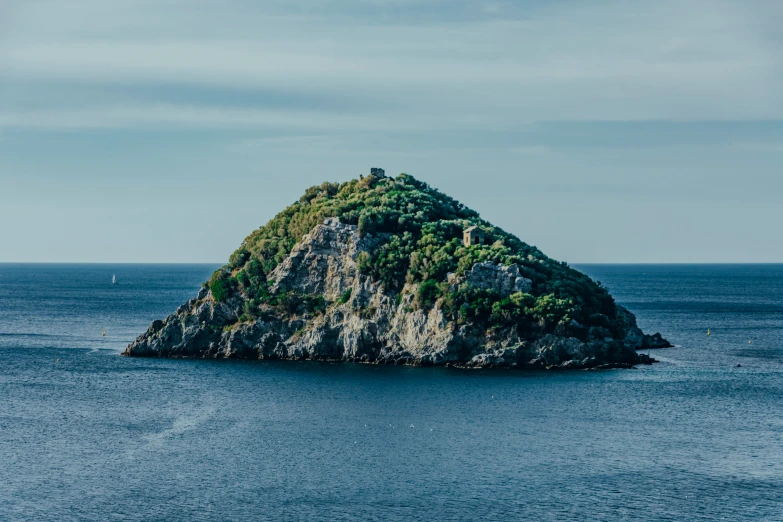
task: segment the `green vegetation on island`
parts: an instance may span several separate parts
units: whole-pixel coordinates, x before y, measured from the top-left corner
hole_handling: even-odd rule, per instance
[[[208,284],[216,301],[224,301],[237,292],[245,297],[243,320],[257,317],[264,305],[293,313],[301,309],[315,314],[332,305],[338,306],[351,298],[348,291],[335,303],[325,302],[322,296],[275,292],[270,289],[267,277],[289,254],[298,241],[326,218],[335,217],[345,224],[357,225],[360,236],[384,234],[384,242],[371,253],[363,252],[358,259],[359,272],[382,284],[384,291],[394,294],[414,292],[413,306],[422,310],[438,305],[450,319],[458,323],[473,323],[491,326],[517,325],[521,331],[529,327],[579,336],[592,325],[618,332],[616,304],[604,287],[565,263],[550,259],[536,248],[480,218],[479,214],[450,197],[407,174],[393,178],[372,175],[342,183],[325,183],[309,188],[301,198],[246,238],[240,248],[231,255],[228,264],[214,273]],[[504,297],[495,292],[462,283],[455,288],[447,279],[451,272],[458,278],[482,262],[519,266],[520,275],[532,281],[530,293],[517,292]],[[462,239],[463,231],[470,226],[478,226],[484,233],[485,243],[465,246]]]

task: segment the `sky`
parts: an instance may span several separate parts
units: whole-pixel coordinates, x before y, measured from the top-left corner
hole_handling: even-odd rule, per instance
[[[247,235],[295,200],[311,185],[352,179],[374,167],[411,174],[479,211],[483,217],[554,257],[571,263],[783,262],[783,3],[778,0],[562,0],[536,1],[426,0],[72,0],[68,1],[0,0],[0,262],[224,262]]]

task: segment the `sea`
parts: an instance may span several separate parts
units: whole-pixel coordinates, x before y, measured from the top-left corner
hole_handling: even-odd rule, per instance
[[[155,319],[162,318],[195,293],[216,267],[211,265],[114,265],[0,264],[0,521],[107,521],[372,520],[691,521],[782,521],[783,509],[783,265],[580,265],[576,267],[606,285],[618,301],[631,310],[646,333],[662,332],[677,347],[650,352],[660,363],[631,370],[557,372],[396,367],[308,362],[137,359],[119,356],[121,351]]]

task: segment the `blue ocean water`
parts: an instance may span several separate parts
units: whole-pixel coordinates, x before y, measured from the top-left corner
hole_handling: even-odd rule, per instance
[[[0,269],[0,520],[733,520],[783,520],[783,265],[699,266],[588,265],[578,267],[608,286],[618,301],[633,311],[646,332],[659,331],[678,347],[652,353],[663,362],[631,371],[525,372],[254,361],[161,360],[121,358],[118,353],[155,318],[163,317],[195,293],[214,265],[3,265]]]

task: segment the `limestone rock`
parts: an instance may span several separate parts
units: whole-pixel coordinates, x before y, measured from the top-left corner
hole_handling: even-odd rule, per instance
[[[447,317],[438,305],[428,310],[415,310],[413,304],[416,285],[407,285],[399,295],[358,272],[357,259],[362,252],[371,252],[388,238],[381,235],[360,237],[356,227],[330,217],[318,225],[295,246],[290,254],[268,277],[272,289],[322,295],[327,304],[326,310],[316,315],[283,313],[270,308],[257,320],[240,322],[245,298],[236,296],[223,303],[216,302],[206,286],[165,320],[158,320],[126,349],[125,355],[153,357],[211,357],[216,358],[337,360],[385,364],[434,365],[477,367],[537,368],[595,368],[604,365],[628,365],[646,361],[635,353],[649,339],[636,326],[635,317],[621,307],[617,307],[622,336],[616,340],[606,328],[583,328],[577,324],[573,330],[586,332],[582,339],[563,334],[530,334],[525,338],[512,326],[488,330],[473,324],[458,324]],[[477,287],[493,290],[503,296],[533,290],[531,281],[521,276],[518,265],[502,266],[491,263],[478,263],[463,278],[449,277],[449,282],[455,286],[465,281]],[[345,303],[341,299],[349,288],[350,296]]]
[[[273,282],[273,290],[295,290],[307,294],[321,294],[328,300],[337,300],[353,283],[357,276],[357,257],[360,252],[372,250],[383,241],[385,237],[368,235],[360,239],[356,226],[343,224],[336,218],[328,218],[318,225],[297,244],[291,253],[272,273],[270,278]]]
[[[521,276],[519,268],[517,265],[504,266],[495,264],[490,262],[476,263],[466,275],[466,281],[473,286],[488,290],[493,290],[502,296],[507,296],[513,293],[519,292],[528,293],[532,290],[532,281]]]

